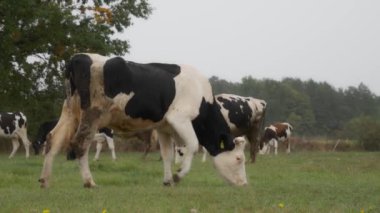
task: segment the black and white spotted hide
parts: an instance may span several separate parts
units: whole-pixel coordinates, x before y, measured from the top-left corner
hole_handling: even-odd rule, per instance
[[[250,154],[251,158],[251,162],[254,162],[257,154],[259,150],[259,135],[263,128],[264,123],[266,106],[267,106],[266,102],[263,100],[250,97],[246,97],[230,94],[220,94],[215,96],[217,102],[219,106],[224,119],[227,123],[230,129],[232,135],[236,137],[241,136],[246,136],[251,145]]]
[[[27,119],[25,115],[21,112],[0,112],[0,137],[7,138],[11,139],[12,143],[12,151],[9,157],[10,158],[12,158],[15,154],[20,145],[19,140],[21,140],[24,145],[26,152],[26,158],[30,157],[29,156],[29,149],[30,143],[28,139],[27,132],[27,124],[26,126]]]

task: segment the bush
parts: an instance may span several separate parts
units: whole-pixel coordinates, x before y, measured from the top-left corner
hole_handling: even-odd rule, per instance
[[[364,132],[362,134],[359,139],[364,149],[368,151],[380,151],[380,126],[378,123],[378,126],[367,130]]]

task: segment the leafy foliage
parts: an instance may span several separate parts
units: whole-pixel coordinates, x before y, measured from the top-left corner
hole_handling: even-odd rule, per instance
[[[0,111],[13,111],[20,110],[25,112],[34,127],[41,121],[57,117],[62,103],[63,96],[62,71],[64,67],[64,63],[73,53],[82,52],[95,52],[105,55],[113,54],[122,55],[128,51],[129,45],[127,41],[113,38],[112,35],[117,32],[121,32],[132,24],[132,18],[146,18],[152,12],[147,0],[131,0],[121,1],[99,0],[88,1],[58,0],[49,1],[33,0],[1,0],[0,5],[0,98],[1,102]]]

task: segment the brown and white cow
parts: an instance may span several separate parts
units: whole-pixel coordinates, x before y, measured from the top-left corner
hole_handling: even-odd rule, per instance
[[[30,157],[29,156],[29,149],[30,143],[28,139],[27,132],[27,119],[25,115],[21,112],[0,112],[0,137],[4,138],[11,139],[12,143],[12,151],[9,157],[10,159],[14,156],[20,145],[19,140],[21,140],[24,145],[26,153],[26,158]]]
[[[119,57],[110,58],[95,54],[82,53],[74,55],[68,63],[65,75],[67,82],[68,96],[63,105],[59,121],[55,128],[49,133],[47,142],[51,144],[51,149],[45,156],[44,164],[40,178],[41,187],[47,187],[51,174],[53,157],[65,143],[70,142],[68,158],[73,159],[78,158],[82,177],[85,187],[91,187],[96,186],[88,165],[88,151],[97,129],[108,126],[117,132],[131,132],[154,128],[158,131],[161,154],[164,166],[164,185],[170,185],[177,182],[190,171],[193,155],[198,149],[198,143],[204,146],[213,157],[214,165],[221,175],[230,183],[234,185],[243,185],[247,184],[244,162],[244,143],[234,141],[215,101],[209,81],[192,67],[181,65],[151,63],[153,64],[140,64],[127,61]],[[186,145],[188,151],[185,155],[181,168],[176,174],[172,174],[171,167],[173,156],[173,146],[172,137],[176,142]]]
[[[286,151],[289,155],[290,151],[290,143],[289,139],[291,135],[293,128],[289,123],[284,122],[282,123],[275,123],[265,128],[263,136],[260,142],[261,147],[262,147],[259,153],[262,154],[268,154],[270,153],[270,149],[273,148],[274,150],[274,154],[276,155],[279,153],[277,152],[278,146],[278,142],[282,142],[283,143],[287,146],[287,151]]]

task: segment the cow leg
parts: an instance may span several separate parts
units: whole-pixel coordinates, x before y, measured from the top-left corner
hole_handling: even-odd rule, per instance
[[[44,157],[44,162],[42,170],[39,181],[41,184],[41,188],[47,188],[49,184],[49,179],[51,175],[52,171],[52,167],[54,159],[54,158],[60,150],[64,142],[64,137],[60,136],[62,137],[54,138],[57,140],[51,140],[53,139],[51,133],[49,133],[47,137],[45,150],[47,148],[47,152]]]
[[[83,156],[79,158],[79,164],[83,182],[84,182],[84,187],[89,188],[96,186],[95,182],[94,181],[89,167],[88,156],[90,145],[91,144],[85,144]]]
[[[29,158],[29,154],[30,144],[31,144],[29,140],[28,141],[27,132],[26,128],[22,128],[18,133],[18,136],[21,140],[24,146],[26,153],[26,158]]]
[[[145,148],[143,156],[143,159],[146,159],[147,156],[150,151],[151,147],[152,140],[151,139],[151,134],[148,135],[141,138],[145,143]]]
[[[10,155],[9,154],[9,158],[12,158],[14,156],[20,145],[19,140],[18,142],[18,138],[12,138],[12,151]]]
[[[171,166],[173,158],[173,143],[169,134],[158,131],[159,142],[160,146],[160,150],[162,158],[164,169],[164,178],[163,183],[165,186],[169,186],[173,184],[173,178],[171,168]]]
[[[290,142],[291,141],[287,140],[286,139],[287,149],[286,153],[289,154],[291,150],[290,149]]]
[[[184,154],[183,161],[180,169],[173,177],[173,178],[175,182],[179,182],[181,178],[183,178],[190,170],[193,156],[198,150],[198,140],[194,130],[191,122],[187,121],[182,118],[182,120],[178,115],[171,117],[175,119],[172,119],[168,118],[168,121],[176,132],[179,137],[179,139],[183,141],[183,142],[186,146],[187,151]]]
[[[96,140],[96,153],[94,159],[94,160],[98,161],[96,160],[99,160],[99,156],[102,149],[103,143],[104,142],[100,140]]]
[[[203,155],[202,158],[202,162],[206,162],[207,152],[207,150],[202,146]]]
[[[114,141],[112,138],[108,137],[106,137],[106,141],[109,149],[110,149],[112,158],[114,160],[116,160],[115,148]]]
[[[277,155],[278,153],[278,141],[276,140],[273,141],[274,150],[274,154]]]

